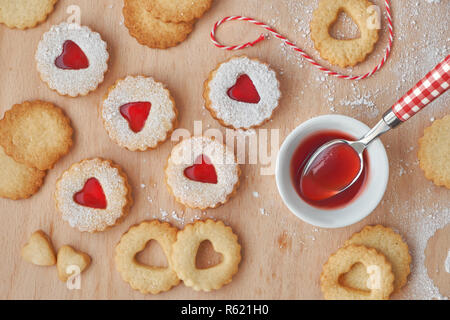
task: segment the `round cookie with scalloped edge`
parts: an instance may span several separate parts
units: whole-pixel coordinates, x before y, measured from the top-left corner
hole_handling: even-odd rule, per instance
[[[391,265],[384,255],[380,253],[375,249],[359,245],[352,244],[341,248],[329,258],[324,265],[320,279],[321,289],[326,300],[387,300],[394,289],[393,283],[394,279]],[[353,265],[358,263],[363,264],[367,272],[371,274],[370,284],[371,286],[371,291],[362,290],[345,286],[340,281],[341,276],[350,271]]]
[[[132,226],[129,230],[122,235],[119,242],[115,248],[115,254],[114,258],[116,266],[123,280],[130,284],[134,290],[138,290],[144,294],[156,294],[169,290],[174,286],[181,282],[173,268],[172,255],[173,245],[176,241],[178,229],[165,222],[164,223],[157,220],[152,221],[144,221],[137,225]],[[151,239],[157,241],[162,248],[166,256],[168,263],[168,268],[155,267],[143,264],[136,260],[136,255],[143,250]]]
[[[154,17],[151,12],[147,10],[144,4],[139,0],[124,0],[123,14],[124,18],[124,22],[131,36],[135,38],[140,44],[150,47],[150,48],[165,49],[176,46],[185,40],[192,31],[195,23],[194,21],[176,23],[170,22],[165,22]]]
[[[185,139],[173,148],[168,160],[165,172],[166,183],[170,192],[172,193],[177,201],[188,207],[201,209],[214,208],[225,203],[235,194],[239,184],[240,169],[233,151],[225,145],[214,139],[203,136],[197,136]]]
[[[371,26],[369,22],[375,19],[379,19],[377,10],[371,10],[373,3],[367,0],[320,0],[318,6],[314,11],[310,25],[310,35],[316,49],[322,58],[327,60],[332,64],[337,65],[343,68],[350,66],[355,66],[356,64],[365,60],[367,55],[373,51],[375,45],[378,40],[378,30],[375,26]],[[353,39],[336,39],[331,36],[329,31],[334,22],[338,19],[339,15],[344,10],[353,20],[357,24],[360,31],[360,37]]]
[[[111,139],[121,146],[133,151],[144,151],[148,149],[153,149],[168,138],[176,125],[177,117],[177,111],[174,100],[169,91],[162,83],[156,82],[152,77],[138,76],[127,76],[126,78],[117,80],[115,84],[110,88],[101,105],[101,115],[103,120],[103,124]]]
[[[212,116],[224,126],[236,129],[248,129],[259,126],[270,120],[275,109],[278,107],[281,94],[276,74],[267,64],[263,63],[257,59],[251,59],[246,56],[238,56],[219,64],[216,69],[211,72],[208,79],[204,82],[204,90],[203,95],[205,102],[205,106],[210,112]]]
[[[47,19],[48,15],[54,10],[54,6],[58,0],[0,0],[0,22],[11,28],[25,29],[34,27]]]
[[[230,227],[225,225],[222,221],[216,221],[209,219],[203,221],[198,221],[188,225],[182,230],[178,232],[176,241],[173,245],[172,256],[173,266],[177,274],[183,281],[185,285],[191,287],[197,291],[208,291],[220,289],[222,286],[231,282],[233,277],[238,271],[238,267],[241,260],[241,248],[237,236]],[[199,245],[206,240],[210,241],[215,251],[221,253],[223,257],[222,261],[217,265],[204,269],[198,269],[195,262]]]
[[[133,201],[131,195],[131,189],[127,177],[120,167],[109,160],[99,158],[84,160],[74,164],[67,170],[63,173],[56,183],[55,197],[56,207],[61,214],[63,220],[67,221],[71,226],[83,232],[99,232],[115,225],[119,224],[128,213]]]
[[[28,101],[15,105],[9,110],[5,112],[4,117],[0,122],[0,144],[4,149],[5,153],[18,162],[41,170],[51,169],[60,158],[68,153],[72,145],[72,138],[73,130],[71,126],[70,120],[64,113],[61,108],[55,106],[51,103],[37,100],[35,101]]]
[[[408,246],[399,234],[390,228],[380,225],[374,226],[367,226],[347,240],[344,245],[356,244],[357,245],[363,245],[367,247],[376,249],[378,252],[382,253],[391,264],[394,277],[394,291],[397,291],[406,284],[408,276],[410,272],[411,257]],[[346,274],[341,279],[342,283],[347,286],[353,288],[357,288],[363,290],[368,290],[367,285],[368,275],[365,267],[361,264],[357,264]]]
[[[42,37],[38,45],[35,57],[38,71],[42,80],[53,90],[57,92],[61,95],[67,95],[73,97],[86,95],[90,92],[95,90],[104,79],[104,75],[108,68],[109,55],[107,49],[107,44],[102,39],[99,33],[93,31],[88,27],[64,22],[58,25],[53,25]]]
[[[435,120],[431,126],[427,127],[424,131],[424,135],[419,140],[419,145],[418,156],[420,168],[424,171],[426,178],[432,181],[436,186],[444,186],[448,189],[450,189],[450,115],[447,115],[441,119]]]
[[[39,190],[43,183],[46,172],[17,162],[12,158],[6,155],[2,147],[0,147],[0,197],[15,200],[29,198]]]

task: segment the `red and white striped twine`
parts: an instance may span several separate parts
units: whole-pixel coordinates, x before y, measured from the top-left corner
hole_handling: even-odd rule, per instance
[[[261,34],[258,39],[241,45],[229,46],[223,45],[216,40],[215,33],[219,26],[228,21],[246,21],[263,28],[269,32],[275,37],[281,40],[286,45],[290,47],[297,52],[307,61],[323,72],[330,76],[334,76],[341,79],[352,80],[360,80],[365,79],[371,76],[380,69],[385,63],[390,53],[393,41],[393,37],[394,35],[389,0],[384,0],[385,4],[389,33],[389,39],[385,54],[381,61],[372,71],[360,76],[354,76],[341,74],[331,70],[321,65],[300,48],[269,26],[259,21],[243,16],[228,16],[216,22],[212,29],[210,36],[214,45],[219,48],[232,51],[244,49],[252,46],[266,39],[266,35]]]

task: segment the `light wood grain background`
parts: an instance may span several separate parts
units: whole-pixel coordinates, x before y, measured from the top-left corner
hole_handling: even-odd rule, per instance
[[[421,287],[427,234],[449,222],[450,190],[436,187],[425,179],[417,163],[417,141],[432,119],[448,115],[449,95],[445,96],[408,123],[383,137],[391,165],[391,174],[384,200],[368,218],[350,227],[334,230],[318,229],[299,220],[286,209],[277,193],[274,176],[260,176],[260,165],[244,165],[241,186],[236,196],[222,207],[204,212],[187,209],[176,203],[164,185],[163,168],[173,143],[168,141],[154,151],[139,153],[125,151],[110,141],[98,116],[97,107],[107,89],[117,78],[132,74],[145,74],[167,84],[175,99],[180,115],[180,127],[192,130],[194,120],[201,120],[204,126],[224,130],[203,108],[202,85],[209,72],[220,62],[236,54],[217,49],[210,43],[208,35],[214,22],[227,15],[248,15],[271,24],[317,58],[308,35],[308,22],[318,1],[300,0],[215,0],[211,10],[199,21],[187,41],[169,50],[155,50],[139,45],[128,33],[122,22],[122,0],[61,0],[47,22],[27,31],[11,30],[0,24],[0,116],[15,103],[33,99],[44,99],[61,106],[72,120],[75,131],[73,150],[49,171],[42,189],[29,200],[13,201],[0,199],[0,299],[224,299],[253,298],[271,299],[321,299],[319,279],[322,264],[352,234],[368,224],[381,223],[399,230],[410,246],[414,259],[410,284],[392,298],[432,298],[435,291]],[[274,39],[245,50],[245,54],[268,62],[279,73],[283,96],[280,107],[270,122],[262,128],[280,130],[280,142],[298,125],[311,117],[335,112],[352,116],[372,126],[384,111],[448,53],[448,24],[449,0],[434,5],[421,0],[418,4],[393,0],[392,9],[397,33],[392,54],[384,68],[372,78],[359,82],[328,79]],[[238,273],[230,284],[212,293],[196,292],[182,285],[158,296],[144,295],[132,290],[120,277],[114,266],[113,249],[120,237],[130,226],[143,220],[161,216],[160,209],[170,213],[174,210],[188,222],[196,217],[213,217],[228,223],[239,236],[243,249],[243,259]],[[121,225],[102,233],[94,234],[80,233],[62,220],[54,205],[53,194],[56,179],[74,162],[96,156],[111,159],[122,166],[131,181],[135,203],[130,214]],[[40,37],[53,24],[57,24],[67,18],[66,8],[72,4],[80,5],[82,15],[81,22],[101,34],[107,42],[111,58],[104,83],[94,92],[85,97],[73,98],[62,97],[49,89],[40,79],[35,67],[34,54]],[[20,249],[35,229],[42,229],[50,235],[56,248],[67,243],[90,254],[93,260],[91,267],[82,274],[82,290],[69,290],[57,279],[56,268],[32,266],[20,258]],[[220,39],[230,44],[254,39],[262,30],[243,23],[229,23],[218,32]],[[386,43],[385,22],[374,54],[351,72],[359,74],[371,69],[382,56]],[[443,266],[442,259],[450,244],[437,239],[427,259],[434,265]],[[159,264],[164,262],[160,251],[152,243],[153,252],[144,252],[139,259]],[[449,275],[442,267],[435,280],[438,286],[448,283]],[[203,264],[212,259],[207,250],[201,253]],[[177,226],[181,223],[170,219]],[[263,208],[267,215],[260,213]]]

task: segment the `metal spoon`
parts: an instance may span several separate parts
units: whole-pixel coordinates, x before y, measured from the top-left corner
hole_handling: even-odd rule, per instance
[[[449,55],[422,79],[390,108],[384,114],[381,120],[368,132],[360,139],[356,141],[350,141],[342,139],[337,139],[326,143],[316,150],[309,159],[302,172],[301,179],[310,173],[315,166],[319,155],[329,148],[338,144],[346,144],[353,148],[359,157],[360,161],[360,168],[353,180],[349,183],[343,186],[338,190],[334,190],[330,193],[324,194],[324,198],[314,200],[324,200],[344,191],[357,181],[364,169],[363,153],[370,143],[381,135],[410,118],[443,93],[450,87],[450,55]]]

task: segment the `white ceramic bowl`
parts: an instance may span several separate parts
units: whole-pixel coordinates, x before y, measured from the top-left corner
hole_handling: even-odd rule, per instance
[[[379,139],[372,142],[367,149],[369,162],[368,178],[362,191],[348,205],[335,209],[321,209],[310,205],[302,200],[294,188],[291,176],[290,165],[293,154],[302,141],[308,136],[316,132],[326,130],[335,130],[347,133],[356,138],[362,137],[370,128],[358,120],[342,115],[324,115],[309,120],[303,123],[291,132],[282,145],[277,158],[276,171],[276,181],[279,192],[285,204],[291,212],[304,221],[315,226],[326,228],[335,228],[344,227],[355,223],[365,218],[377,207],[383,196],[387,185],[389,173],[389,165],[387,155],[383,145]]]

